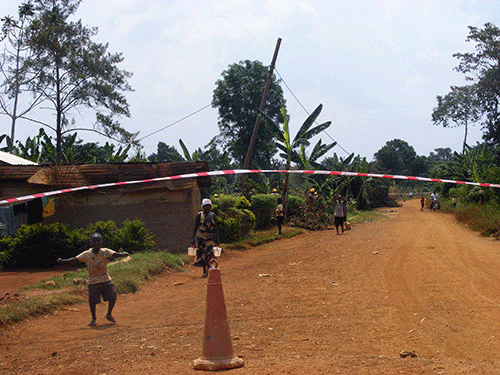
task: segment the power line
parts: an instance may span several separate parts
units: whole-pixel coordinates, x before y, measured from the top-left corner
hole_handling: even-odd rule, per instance
[[[277,69],[276,67],[275,69],[276,73],[278,74],[281,80],[294,98],[297,102],[308,115],[310,115],[310,114],[291,89]],[[350,155],[350,152],[349,152],[345,149],[332,137],[324,130],[322,131],[334,142],[336,142],[337,146],[339,146],[346,154]],[[317,121],[315,121],[318,125]]]
[[[166,129],[171,127],[187,119],[204,110],[212,105],[212,102],[199,109],[171,123],[165,126],[160,128],[155,131],[144,136],[138,140],[139,142]],[[291,89],[277,69],[277,68],[274,69],[286,87],[293,97],[306,113],[310,115],[309,111],[305,107],[297,97]],[[341,145],[325,130],[322,131],[339,147],[348,155],[351,154]]]
[[[183,121],[192,116],[198,113],[211,106],[211,103],[197,110],[186,116],[167,125],[151,133],[146,135],[138,140],[138,141],[142,141],[142,140],[160,132],[178,123]]]

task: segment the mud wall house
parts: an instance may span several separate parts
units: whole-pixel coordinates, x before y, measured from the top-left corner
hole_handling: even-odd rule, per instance
[[[52,196],[54,200],[54,214],[42,220],[47,224],[60,222],[71,228],[85,227],[92,222],[114,220],[119,227],[124,220],[141,219],[154,235],[157,248],[175,253],[185,252],[192,236],[195,215],[200,210],[201,190],[210,185],[210,177],[198,177],[124,185],[113,185],[109,187],[83,190]],[[89,186],[127,181],[137,181],[191,173],[208,171],[207,162],[184,162],[182,163],[135,163],[74,165],[54,167],[26,166],[10,166],[0,165],[0,199],[12,198],[37,193],[84,186]]]

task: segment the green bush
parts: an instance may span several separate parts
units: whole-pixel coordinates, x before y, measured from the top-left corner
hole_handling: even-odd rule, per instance
[[[248,235],[255,226],[255,216],[248,208],[250,207],[250,203],[246,197],[234,195],[222,195],[212,197],[212,211],[216,214],[218,226],[219,228],[220,242],[227,243],[233,242]]]
[[[11,237],[1,237],[0,240],[0,270],[2,270],[3,269],[5,265],[9,263],[11,257],[10,255],[13,245],[13,238]]]
[[[240,222],[240,237],[244,237],[248,235],[253,228],[255,227],[255,223],[256,219],[254,214],[253,213],[253,212],[248,209],[241,209],[241,214],[242,214]]]
[[[13,239],[10,237],[4,237],[0,238],[0,270],[4,269],[4,265],[9,263],[11,257],[10,253],[13,246]]]
[[[212,209],[216,214],[220,214],[229,210],[230,208],[235,207],[237,198],[237,196],[231,195],[221,195],[216,198],[212,198]]]
[[[74,251],[70,232],[61,222],[48,225],[39,224],[31,225],[22,225],[17,231],[13,246],[9,254],[10,258],[6,266],[16,268],[18,267],[27,268],[51,267],[56,265],[58,257],[66,257]]]
[[[116,240],[119,230],[115,222],[111,220],[106,221],[100,221],[93,223],[89,224],[82,232],[83,236],[87,238],[87,244],[89,244],[89,240],[91,235],[95,233],[101,234],[103,241],[103,246],[108,248],[115,249],[119,248],[117,245]]]
[[[40,223],[33,225],[22,225],[17,231],[15,237],[8,237],[0,238],[0,268],[43,268],[52,267],[57,264],[57,258],[70,258],[90,248],[90,235],[98,231],[103,236],[104,246],[115,250],[122,249],[129,252],[150,251],[154,249],[155,245],[153,236],[145,227],[144,223],[139,220],[127,220],[122,223],[120,230],[113,221],[99,222],[91,224],[85,228],[70,230],[64,225],[60,223],[45,225]]]
[[[304,209],[305,201],[304,197],[295,195],[288,195],[287,215],[289,218],[300,217],[303,215]]]
[[[240,228],[237,218],[233,217],[228,217],[221,219],[218,218],[218,223],[220,239],[221,242],[228,243],[233,242],[239,238]]]
[[[255,227],[261,229],[266,228],[272,225],[275,215],[275,211],[277,196],[269,194],[256,194],[251,197],[251,210],[255,216]]]
[[[234,206],[238,209],[250,209],[251,205],[251,204],[245,196],[239,196],[236,200],[235,204]]]
[[[141,220],[138,219],[134,220],[126,220],[122,223],[122,227],[117,232],[115,236],[115,249],[129,252],[130,253],[134,253],[144,251],[152,251],[155,247],[154,237],[152,233],[146,229],[145,225]]]

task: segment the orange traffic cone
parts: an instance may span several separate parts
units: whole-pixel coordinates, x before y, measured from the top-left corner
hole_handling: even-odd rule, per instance
[[[208,272],[205,321],[203,343],[202,356],[193,362],[193,368],[196,370],[202,370],[213,371],[243,367],[245,362],[240,357],[234,357],[225,304],[221,280],[220,271],[217,267],[217,260],[211,260]]]

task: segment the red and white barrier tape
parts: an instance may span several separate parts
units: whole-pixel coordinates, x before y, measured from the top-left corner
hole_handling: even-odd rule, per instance
[[[164,177],[141,180],[119,182],[94,185],[71,188],[30,195],[2,200],[0,201],[0,205],[16,203],[30,200],[41,197],[46,197],[84,190],[91,190],[114,186],[128,185],[153,182],[192,178],[200,177],[241,174],[264,173],[290,173],[308,175],[331,175],[342,176],[365,177],[381,178],[420,181],[458,184],[487,187],[500,188],[500,184],[480,183],[442,179],[396,175],[392,175],[364,173],[337,171],[309,170],[260,170],[238,169],[228,170],[205,172],[191,173],[187,174]]]

